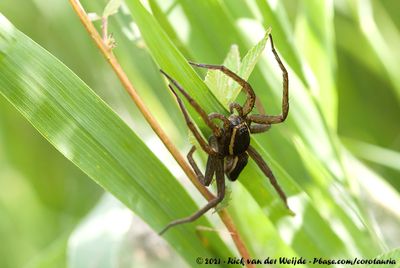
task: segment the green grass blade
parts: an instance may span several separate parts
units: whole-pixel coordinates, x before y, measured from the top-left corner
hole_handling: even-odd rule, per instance
[[[280,233],[292,233],[290,239],[284,240],[301,256],[311,256],[316,254],[329,255],[352,256],[353,247],[348,247],[339,239],[341,227],[347,230],[364,229],[365,221],[355,228],[349,211],[341,212],[334,218],[340,228],[331,225],[332,218],[326,214],[323,208],[318,206],[318,198],[313,194],[321,185],[311,187],[309,179],[320,180],[321,176],[314,177],[312,172],[305,170],[301,173],[291,167],[291,159],[301,163],[302,158],[290,155],[297,154],[292,139],[295,135],[300,135],[311,153],[317,156],[311,160],[323,165],[321,169],[333,175],[332,179],[341,183],[346,180],[334,142],[336,135],[330,131],[336,127],[336,109],[329,110],[326,105],[322,111],[321,107],[327,102],[331,105],[335,105],[335,98],[324,99],[320,105],[320,96],[313,96],[289,64],[287,65],[291,80],[291,112],[287,121],[267,134],[254,137],[252,143],[269,164],[286,193],[291,196],[298,215],[296,219],[284,218],[285,211],[274,190],[255,164],[251,161],[239,178],[241,182]],[[178,1],[191,23],[193,39],[189,42],[190,53],[194,55],[206,54],[210,44],[217,41],[223,44],[228,40],[234,39],[241,49],[242,38],[237,30],[231,32],[217,31],[213,36],[203,31],[206,25],[214,25],[218,16],[213,16],[220,9],[219,2],[215,3],[217,8],[211,9],[208,4],[196,2],[189,9],[187,1]],[[131,0],[128,5],[148,47],[157,63],[172,61],[178,64],[176,50],[160,27],[138,1]],[[279,106],[282,95],[282,75],[274,59],[270,57],[267,62],[263,57],[258,66],[263,69],[262,77],[253,75],[250,79],[258,95],[271,98],[268,93],[273,92],[274,100]],[[332,24],[327,1],[320,5],[316,1],[310,8],[312,13],[303,18],[307,27],[311,27],[320,13],[324,14],[326,22],[323,26],[329,30],[325,37],[318,35],[321,28],[309,29],[312,40],[321,51],[317,53],[330,60],[334,58],[332,47]],[[329,83],[330,87],[322,94],[335,94],[332,65],[327,66],[328,70],[319,70],[314,63],[309,70],[311,75],[317,78],[315,86],[320,87],[319,83]],[[189,84],[192,77],[190,72],[186,72],[186,61],[181,61],[184,66],[168,66],[181,73],[179,82]],[[185,87],[186,91],[196,99],[207,112],[218,111],[207,106],[202,98],[197,97],[202,88]],[[349,240],[353,242],[359,239],[365,244],[374,243],[373,236],[357,231]],[[209,59],[218,57],[221,62],[226,55],[220,47],[208,54]],[[377,244],[368,248],[363,247],[355,250],[372,256],[377,254]],[[213,88],[221,88],[219,79],[213,79],[216,85],[210,85],[211,90],[220,103],[227,103],[217,97],[224,94],[215,93]],[[235,48],[229,55],[227,61],[235,65],[238,61],[231,58],[237,53]],[[206,21],[193,12],[193,8],[200,14],[206,14],[214,19]],[[203,125],[197,114],[192,112],[192,116],[199,125]],[[335,200],[329,197],[323,200],[330,206]],[[194,39],[206,45],[196,45],[192,47]],[[304,248],[304,244],[312,241],[313,247]],[[330,186],[324,185],[322,192],[328,192]],[[322,78],[328,74],[330,80],[324,82]],[[267,91],[262,80],[268,81]],[[276,42],[278,52],[280,52],[280,44]],[[258,28],[250,33],[258,34]],[[273,152],[269,147],[273,147],[278,152]],[[347,191],[343,197],[349,198]],[[280,54],[284,61],[286,55]],[[207,62],[205,57],[200,61]],[[207,63],[219,64],[215,61]],[[303,64],[311,64],[305,60]],[[329,245],[322,241],[330,241]],[[271,154],[267,153],[266,150],[271,150]],[[286,137],[289,141],[283,142]],[[287,170],[293,171],[290,175]]]
[[[290,113],[284,124],[275,125],[268,133],[252,136],[252,143],[270,166],[281,186],[289,196],[289,203],[296,216],[287,218],[282,204],[265,176],[251,160],[237,182],[226,184],[232,194],[223,201],[252,257],[258,258],[288,256],[310,257],[380,259],[383,253],[398,259],[398,244],[400,215],[399,174],[399,86],[399,56],[400,30],[399,1],[337,1],[325,0],[295,1],[249,0],[242,1],[137,0],[130,4],[134,17],[124,4],[109,20],[108,32],[114,36],[117,46],[113,51],[142,99],[183,154],[188,150],[188,129],[183,120],[182,114],[158,69],[166,67],[182,76],[177,78],[208,112],[226,112],[228,88],[237,84],[217,72],[207,76],[207,88],[188,66],[185,60],[213,64],[223,64],[239,71],[240,57],[264,36],[266,27],[271,26],[276,48],[289,72],[290,88]],[[25,119],[0,95],[0,189],[7,189],[0,196],[0,215],[6,215],[0,225],[0,232],[7,242],[0,250],[0,267],[21,267],[31,260],[27,267],[62,267],[65,262],[65,242],[71,227],[92,204],[97,195],[89,196],[88,191],[93,190],[93,182],[85,177],[67,159],[62,159],[74,172],[67,172],[53,158],[62,156],[37,133],[28,137]],[[170,155],[159,153],[153,144],[154,134],[91,42],[75,14],[69,11],[68,1],[23,0],[27,12],[21,12],[13,0],[0,1],[0,9],[39,43],[48,48],[72,67],[106,100],[119,115],[134,126],[136,135],[146,142],[170,171],[179,168]],[[268,44],[248,80],[268,114],[280,114],[282,93],[282,75]],[[133,244],[110,245],[116,236],[97,235],[100,240],[86,247],[87,237],[84,233],[79,246],[68,249],[68,255],[77,253],[88,262],[79,266],[88,266],[92,260],[90,252],[101,248],[109,251],[97,259],[108,266],[120,256],[113,249],[122,247],[127,255],[122,266],[132,266]],[[197,232],[205,251],[220,256],[228,251],[216,236],[229,237],[225,228],[218,228],[219,218],[210,213],[217,230]],[[18,41],[1,31],[0,44],[0,67],[14,53],[8,44]],[[99,14],[121,0],[82,1],[85,10]],[[37,108],[43,106],[38,95],[37,83],[32,78],[26,101],[38,103]],[[20,75],[25,79],[40,66],[25,56],[19,64],[29,70]],[[206,138],[209,132],[196,112],[189,110]],[[60,203],[71,199],[80,206],[78,217],[70,218],[71,202]],[[198,150],[194,156],[203,171],[206,154]],[[188,185],[188,189],[199,205],[205,203],[195,188]],[[145,242],[130,236],[129,240],[148,252]],[[191,225],[179,227],[171,231],[180,232],[204,222],[203,218]],[[181,196],[164,194],[155,198],[161,202],[165,199],[181,199]],[[71,189],[64,181],[67,177],[81,181]],[[69,141],[57,139],[63,150],[71,148]],[[175,248],[181,247],[180,240],[167,237]],[[176,215],[185,216],[185,208],[174,207]],[[37,118],[54,117],[55,113],[41,113]],[[243,103],[245,95],[242,91],[235,102]],[[187,254],[181,249],[177,253],[187,260]],[[203,78],[206,70],[194,68]],[[92,224],[98,229],[106,220]],[[136,184],[149,182],[132,179]],[[64,203],[68,211],[58,209]],[[113,222],[127,223],[115,217]],[[10,77],[6,70],[0,77]],[[338,100],[337,112],[335,108],[335,94]],[[118,161],[121,167],[127,166],[124,161]],[[112,7],[107,13],[114,13],[117,9]],[[135,221],[135,232],[141,230]],[[163,222],[173,215],[160,218]],[[123,230],[114,226],[110,231]],[[100,20],[95,23],[100,31]],[[353,156],[366,160],[362,163]],[[62,237],[52,244],[55,237]],[[164,185],[163,179],[156,184]]]
[[[138,0],[129,0],[127,4],[136,23],[141,31],[142,36],[154,59],[157,62],[158,66],[180,83],[184,88],[188,90],[194,99],[198,100],[199,104],[211,112],[211,111],[224,112],[222,107],[207,89],[206,85],[202,81],[180,52],[179,52],[170,39],[162,29],[154,17],[151,16]]]
[[[398,63],[400,56],[398,49],[398,43],[400,39],[400,32],[395,23],[390,18],[387,11],[382,6],[380,2],[368,1],[364,1],[360,2],[356,2],[354,15],[356,20],[358,20],[359,27],[370,46],[380,61],[394,87],[398,100],[400,100],[400,80],[398,74],[400,70]],[[375,12],[379,12],[380,16],[375,17]]]
[[[154,16],[162,27],[169,37],[177,47],[181,53],[183,53],[186,57],[190,57],[190,54],[186,48],[186,46],[182,43],[177,34],[172,26],[169,22],[167,16],[167,14],[164,14],[158,4],[155,0],[150,0],[149,3],[152,12]]]
[[[376,264],[372,264],[367,266],[369,268],[380,268],[383,266],[389,268],[399,268],[400,266],[400,248],[397,248],[393,250],[380,255],[375,258],[378,261],[382,261],[381,263],[377,262]]]
[[[400,171],[400,152],[399,152],[385,148],[380,147],[376,145],[371,144],[355,140],[343,138],[345,144],[352,152],[356,156],[360,158],[374,162],[381,165],[389,167],[396,170]]]
[[[221,1],[203,1],[181,0],[177,0],[177,5],[181,7],[191,29],[189,37],[189,48],[196,59],[200,59],[202,63],[214,63],[221,62],[232,44],[238,44],[240,48],[244,48],[244,43],[242,39],[237,37],[239,36],[239,32],[235,26],[234,22]]]
[[[310,88],[326,121],[327,125],[333,129],[337,129],[337,94],[334,81],[334,74],[336,67],[334,44],[333,9],[333,2],[324,0],[315,0],[311,1],[302,1],[301,7],[303,12],[300,12],[297,22],[296,33],[298,41],[298,47],[307,63],[308,67],[312,71],[308,77]]]
[[[277,3],[274,8],[267,0],[256,0],[257,7],[261,14],[263,20],[263,24],[265,27],[270,26],[273,30],[273,35],[276,42],[280,44],[280,50],[283,55],[285,55],[285,60],[289,63],[292,68],[305,84],[306,80],[302,69],[301,62],[297,45],[293,36],[293,29],[290,27],[287,15],[284,8],[280,8],[280,3]],[[232,4],[232,2],[227,2],[227,4]]]
[[[11,25],[5,17],[0,16],[0,93],[15,106],[18,111],[58,150],[90,177],[134,211],[155,230],[160,230],[170,220],[189,215],[198,208],[182,187],[164,166],[125,123],[71,71],[47,52]],[[179,232],[171,230],[164,236],[189,263],[194,264],[197,256],[230,256],[229,249],[216,237],[210,242],[213,248],[206,248],[194,233],[190,225],[181,226]],[[203,218],[198,224],[208,224]]]
[[[361,210],[357,207],[357,200],[350,195],[348,193],[343,185],[336,182],[333,175],[322,163],[317,160],[309,148],[305,145],[301,139],[295,138],[295,145],[301,156],[304,164],[308,169],[314,180],[314,184],[309,187],[307,191],[309,195],[318,206],[320,213],[324,215],[334,215],[339,221],[330,227],[338,233],[341,232],[341,240],[347,245],[356,245],[352,248],[356,248],[362,256],[372,256],[379,251],[379,247],[370,243],[371,237],[375,237],[375,230],[366,222]],[[358,227],[364,225],[368,232]],[[345,226],[346,231],[340,230],[341,226]],[[330,198],[326,197],[333,196]]]

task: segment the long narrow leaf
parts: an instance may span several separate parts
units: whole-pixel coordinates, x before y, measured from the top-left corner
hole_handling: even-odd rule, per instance
[[[192,200],[165,167],[121,119],[75,75],[64,65],[35,43],[12,26],[5,17],[0,16],[0,93],[14,105],[41,134],[67,158],[146,221],[154,230],[160,230],[168,221],[188,215],[197,209]],[[226,247],[217,237],[213,238],[214,251],[208,251],[187,224],[181,228],[180,232],[168,232],[165,237],[182,255],[188,263],[195,263],[196,257],[214,255],[215,250],[220,255],[230,255]],[[203,218],[200,224],[208,224]]]

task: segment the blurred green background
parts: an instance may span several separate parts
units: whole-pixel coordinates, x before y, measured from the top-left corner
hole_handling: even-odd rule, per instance
[[[264,27],[271,26],[277,48],[291,72],[291,106],[289,126],[280,125],[257,139],[270,155],[311,199],[319,214],[330,225],[338,224],[356,239],[360,235],[360,244],[350,245],[348,238],[341,237],[340,228],[332,227],[332,244],[339,238],[346,245],[336,246],[330,257],[345,257],[368,253],[367,257],[373,257],[400,246],[400,203],[390,203],[399,201],[400,177],[400,49],[400,18],[398,14],[400,2],[396,0],[280,1],[255,0],[211,1],[151,1],[143,1],[145,6],[151,10],[174,44],[186,58],[207,63],[222,63],[232,44],[238,44],[242,56],[257,42]],[[122,206],[106,196],[102,198],[103,190],[48,143],[15,109],[5,98],[0,97],[0,257],[0,267],[67,267],[67,259],[71,267],[89,267],[74,263],[74,255],[85,250],[71,244],[71,234],[76,234],[84,217],[93,219],[108,203],[123,211]],[[123,118],[170,169],[177,172],[177,179],[183,176],[170,157],[151,144],[159,143],[150,129],[89,37],[67,1],[21,0],[2,0],[0,10],[16,27],[59,59],[84,81]],[[115,52],[139,93],[184,154],[188,147],[187,130],[174,100],[169,94],[158,72],[158,68],[136,25],[125,7],[110,19],[110,29],[117,43]],[[308,238],[299,236],[292,239],[285,237],[284,227],[290,219],[270,221],[262,212],[266,210],[253,195],[239,185],[234,185],[229,208],[254,257],[267,257],[275,245],[265,242],[279,233],[285,246],[279,246],[275,254],[307,254],[314,251],[317,257],[325,253],[331,241],[324,241],[328,246],[310,245],[307,251],[300,248]],[[119,261],[91,267],[136,267],[166,265],[175,253],[158,239],[140,220],[127,217],[127,221],[142,231],[131,236],[134,242],[142,236],[151,238],[149,243],[130,244],[124,239],[119,246],[127,257],[114,257]],[[271,83],[263,68],[267,63],[261,63],[249,79],[269,113],[279,113],[280,89],[279,70],[275,70]],[[319,132],[313,132],[312,124],[320,124],[332,148],[335,159],[330,162],[322,157],[329,154],[320,139]],[[87,11],[101,14],[107,1],[81,1]],[[182,182],[200,205],[205,203],[183,178]],[[362,226],[355,224],[360,234],[353,233],[348,221],[355,218],[362,222]],[[336,206],[342,206],[344,216],[331,216]],[[315,220],[319,217],[305,216],[302,222]],[[370,250],[362,249],[362,241],[369,243]],[[342,195],[352,201],[338,203]],[[317,113],[321,123],[308,116]],[[132,228],[126,227],[125,235],[132,234]],[[143,258],[143,263],[128,261],[132,258],[136,260]],[[383,198],[388,192],[395,198],[389,199]],[[362,184],[363,177],[372,189]],[[296,228],[308,228],[300,222]],[[373,194],[374,186],[376,191],[389,191]],[[173,265],[183,266],[183,260]],[[165,254],[153,253],[164,249]],[[351,194],[342,194],[343,188]],[[291,190],[292,195],[299,190]]]

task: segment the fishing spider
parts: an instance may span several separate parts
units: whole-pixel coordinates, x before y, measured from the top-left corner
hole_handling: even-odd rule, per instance
[[[203,119],[207,126],[211,129],[213,134],[209,137],[208,142],[203,138],[190,118],[188,113],[182,101],[170,83],[168,86],[176,98],[183,114],[187,125],[199,143],[200,147],[208,154],[208,158],[204,176],[192,157],[197,147],[192,147],[187,156],[187,158],[197,177],[203,185],[209,186],[215,173],[217,188],[217,196],[213,199],[205,206],[191,216],[170,222],[160,233],[160,235],[172,227],[177,225],[194,221],[204,214],[223,200],[225,193],[225,183],[224,174],[226,174],[229,180],[235,181],[248,162],[249,155],[256,162],[259,167],[268,178],[287,208],[288,208],[287,197],[277,182],[271,170],[258,152],[250,144],[250,133],[261,133],[270,129],[271,125],[283,122],[287,117],[289,108],[288,97],[288,74],[275,49],[271,34],[269,34],[272,51],[279,65],[283,75],[283,88],[282,111],[280,115],[249,114],[253,109],[255,104],[256,96],[250,84],[225,66],[193,63],[194,62],[188,62],[193,66],[221,71],[234,80],[241,86],[246,93],[247,98],[243,106],[235,102],[229,105],[230,116],[228,117],[218,113],[212,113],[208,115],[190,95],[181,87],[179,83],[162,70],[159,71],[176,87]],[[214,119],[222,120],[223,126],[221,127],[213,122]]]

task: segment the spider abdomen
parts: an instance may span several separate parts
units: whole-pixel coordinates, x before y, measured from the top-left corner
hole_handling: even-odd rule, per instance
[[[232,127],[228,147],[228,151],[229,155],[239,155],[243,153],[248,149],[250,142],[250,135],[248,127],[246,123],[242,121],[242,123]]]
[[[226,157],[224,167],[225,172],[227,176],[230,181],[235,181],[238,177],[248,162],[248,155],[246,152],[237,156],[230,156]]]

